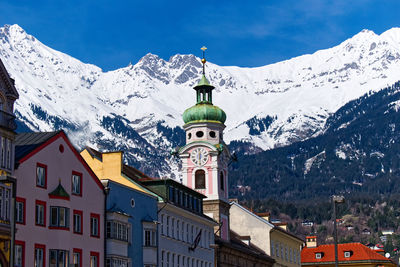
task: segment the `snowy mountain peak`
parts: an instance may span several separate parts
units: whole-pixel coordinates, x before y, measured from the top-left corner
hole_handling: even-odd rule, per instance
[[[137,162],[145,161],[155,150],[164,160],[171,146],[182,145],[179,141],[179,131],[170,129],[182,126],[181,114],[194,103],[193,87],[201,76],[201,63],[199,58],[193,55],[174,55],[167,61],[149,52],[135,64],[112,71],[104,72],[96,66],[84,63],[63,53],[53,50],[32,37],[17,25],[7,25],[0,29],[0,56],[15,82],[21,98],[15,103],[19,119],[35,130],[51,130],[62,127],[70,130],[79,145],[93,144],[98,147],[115,146],[111,149],[124,149],[136,154]],[[400,69],[399,29],[394,28],[380,35],[367,30],[359,33],[338,46],[270,65],[256,68],[222,67],[207,61],[207,77],[216,88],[213,101],[227,113],[225,141],[239,140],[248,142],[261,149],[267,149],[288,144],[320,134],[323,130],[327,117],[348,102],[374,89],[379,89],[398,80]]]

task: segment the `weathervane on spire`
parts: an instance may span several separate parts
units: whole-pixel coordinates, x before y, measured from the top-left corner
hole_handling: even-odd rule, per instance
[[[205,50],[207,50],[207,49],[204,45],[201,49],[203,52],[203,57],[201,61],[203,65],[203,75],[205,75],[205,65],[206,61],[205,56]]]

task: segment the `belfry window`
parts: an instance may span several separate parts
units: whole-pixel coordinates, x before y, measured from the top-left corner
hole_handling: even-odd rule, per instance
[[[195,189],[204,189],[206,188],[205,177],[205,171],[203,170],[197,170],[195,173]]]

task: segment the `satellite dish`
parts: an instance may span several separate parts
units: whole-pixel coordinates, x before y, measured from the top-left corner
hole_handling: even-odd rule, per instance
[[[385,253],[385,257],[388,258],[390,258],[390,253],[386,252],[388,253]]]

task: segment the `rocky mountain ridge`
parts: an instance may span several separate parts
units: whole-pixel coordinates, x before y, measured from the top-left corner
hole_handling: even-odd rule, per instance
[[[104,72],[99,67],[85,63],[48,47],[16,25],[6,25],[0,29],[0,56],[14,80],[21,96],[16,105],[17,116],[24,125],[33,130],[47,131],[62,128],[66,129],[73,142],[81,147],[90,144],[101,150],[118,149],[125,150],[128,162],[153,175],[162,176],[178,173],[179,163],[168,154],[172,148],[184,144],[181,114],[195,102],[193,87],[200,77],[201,69],[200,59],[192,55],[175,55],[167,61],[152,54],[147,54],[137,63],[112,71]],[[377,90],[396,81],[400,70],[400,28],[393,28],[380,35],[365,30],[335,47],[266,66],[255,68],[223,67],[207,62],[207,77],[216,88],[213,102],[227,112],[225,140],[246,142],[249,146],[243,149],[248,153],[288,145],[323,133],[327,118],[348,102],[372,90]]]

